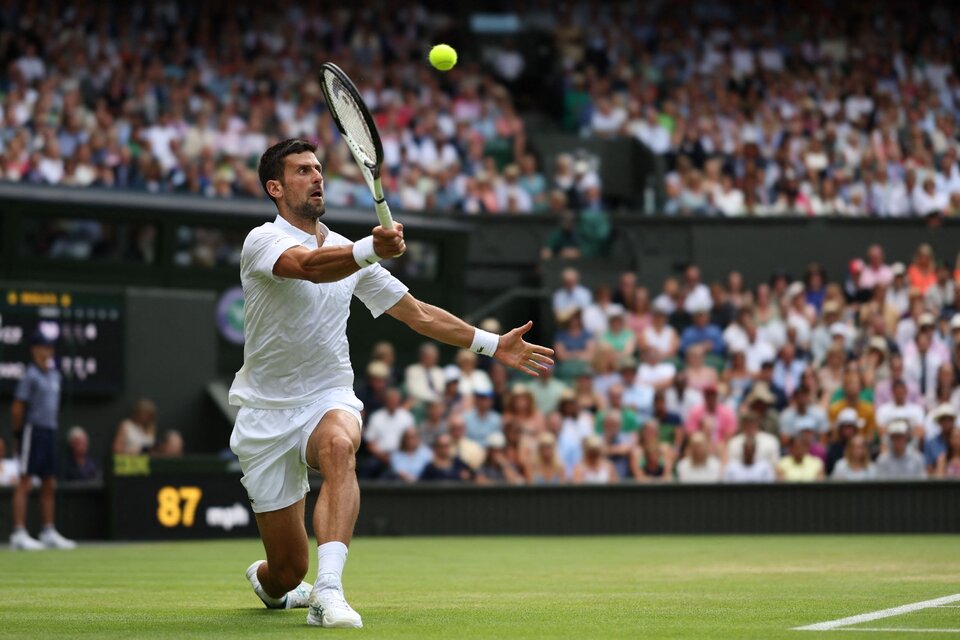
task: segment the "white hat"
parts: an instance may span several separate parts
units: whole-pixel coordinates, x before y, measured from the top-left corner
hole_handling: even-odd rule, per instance
[[[667,315],[672,314],[675,308],[673,303],[668,296],[661,294],[654,299],[653,305],[653,311]]]
[[[460,370],[456,365],[450,364],[443,368],[443,371],[446,383],[460,380],[461,375]]]
[[[960,313],[954,315],[951,319],[950,324],[950,329],[955,330],[960,329]]]
[[[895,419],[888,423],[886,428],[888,435],[908,435],[910,430],[907,421],[902,419]]]
[[[855,408],[847,407],[838,414],[836,421],[837,426],[844,424],[854,424],[859,429],[864,426],[864,420],[860,418]]]
[[[935,422],[944,417],[956,417],[956,412],[952,405],[948,403],[942,403],[934,409],[930,416],[931,419]]]
[[[930,326],[935,326],[936,322],[935,316],[932,313],[926,312],[920,315],[917,323],[919,327]]]
[[[891,269],[894,276],[902,275],[906,272],[906,268],[902,262],[897,262],[892,265]]]
[[[502,432],[497,431],[488,435],[485,441],[485,446],[488,448],[493,448],[497,449],[506,447],[506,439]]]
[[[611,318],[624,315],[625,311],[624,306],[618,303],[614,303],[609,305],[606,311],[606,317]]]
[[[802,282],[796,281],[791,284],[787,289],[786,293],[787,297],[791,299],[795,297],[804,293],[805,286]]]
[[[850,334],[850,327],[844,323],[839,321],[830,325],[829,330],[831,336],[839,335],[847,339]]]

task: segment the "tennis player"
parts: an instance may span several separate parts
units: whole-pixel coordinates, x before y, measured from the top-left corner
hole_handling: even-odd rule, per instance
[[[405,252],[403,225],[388,230],[377,225],[372,234],[354,243],[318,222],[324,212],[323,179],[313,143],[292,138],[270,147],[260,159],[259,176],[264,189],[277,207],[279,216],[248,233],[241,254],[241,279],[244,295],[244,362],[230,390],[230,403],[241,406],[230,441],[244,472],[242,483],[247,492],[267,555],[245,572],[255,592],[268,608],[308,607],[307,623],[327,627],[362,627],[362,619],[345,600],[341,578],[359,508],[359,489],[355,473],[355,453],[361,441],[361,402],[355,397],[346,328],[352,295],[360,298],[375,318],[386,313],[431,339],[470,349],[534,376],[553,364],[551,350],[522,340],[532,322],[500,336],[474,328],[446,311],[415,299],[403,284],[377,263],[382,259]],[[301,582],[308,569],[309,545],[304,523],[304,496],[308,491],[307,466],[323,473],[324,480],[312,518],[320,558],[315,584]]]

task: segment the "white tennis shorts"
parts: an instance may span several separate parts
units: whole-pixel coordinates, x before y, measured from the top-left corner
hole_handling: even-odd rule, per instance
[[[241,481],[248,495],[254,513],[274,511],[291,505],[302,499],[309,490],[306,448],[308,440],[322,418],[328,411],[338,409],[346,411],[356,417],[358,424],[362,424],[360,415],[363,405],[350,387],[338,387],[326,391],[315,401],[305,406],[288,409],[266,409],[240,407],[230,441],[230,448],[238,457],[243,474]]]

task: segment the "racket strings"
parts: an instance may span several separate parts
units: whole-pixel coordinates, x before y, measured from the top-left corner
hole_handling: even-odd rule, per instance
[[[325,73],[323,81],[326,85],[328,97],[331,103],[328,107],[333,115],[339,122],[344,132],[364,156],[366,161],[371,164],[376,163],[376,149],[372,135],[363,116],[361,108],[355,101],[351,92],[345,84],[334,73]]]

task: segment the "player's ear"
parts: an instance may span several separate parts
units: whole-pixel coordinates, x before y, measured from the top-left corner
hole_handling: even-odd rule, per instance
[[[283,188],[281,182],[278,180],[267,180],[266,185],[267,193],[275,199],[281,199],[283,195]]]

